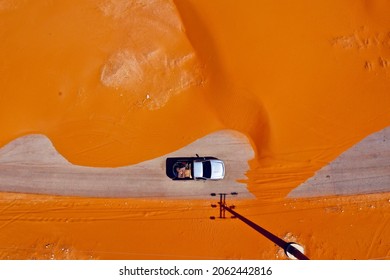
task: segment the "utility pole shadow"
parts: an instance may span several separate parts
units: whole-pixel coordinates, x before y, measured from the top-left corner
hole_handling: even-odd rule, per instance
[[[218,202],[219,206],[219,218],[224,219],[226,211],[232,214],[234,218],[238,218],[239,219],[252,228],[277,245],[283,249],[288,257],[292,256],[300,260],[308,260],[310,259],[306,256],[299,250],[295,247],[300,247],[297,243],[287,242],[278,237],[265,229],[246,218],[233,210],[235,206],[226,206],[226,194],[220,194],[220,201]],[[216,207],[216,205],[212,205],[212,207]],[[211,217],[209,218],[215,219],[215,217]],[[232,193],[233,196],[237,193]],[[210,195],[215,196],[215,193]]]

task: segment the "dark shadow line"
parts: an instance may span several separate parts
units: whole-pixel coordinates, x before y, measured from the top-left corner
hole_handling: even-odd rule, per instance
[[[290,247],[291,243],[286,242],[280,238],[263,228],[251,221],[234,211],[230,208],[223,204],[220,204],[221,208],[229,212],[242,221],[273,242],[280,247],[284,249],[286,253],[288,252],[300,260],[309,260],[309,258],[302,253],[297,249],[295,247],[291,246]]]

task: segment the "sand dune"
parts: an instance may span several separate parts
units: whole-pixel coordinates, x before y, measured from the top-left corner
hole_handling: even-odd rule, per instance
[[[177,198],[209,198],[212,192],[221,193],[238,192],[241,198],[253,197],[246,188],[246,184],[236,181],[245,179],[245,172],[249,169],[248,161],[254,157],[254,153],[246,137],[235,131],[226,130],[213,133],[181,149],[161,157],[129,166],[113,168],[101,168],[72,165],[56,151],[48,138],[42,135],[28,135],[17,139],[0,149],[0,191],[73,196],[102,197],[138,197],[159,198],[164,197]],[[224,160],[226,167],[226,177],[220,181],[173,181],[165,175],[165,161],[167,157],[195,156],[195,152],[202,156],[214,156]]]

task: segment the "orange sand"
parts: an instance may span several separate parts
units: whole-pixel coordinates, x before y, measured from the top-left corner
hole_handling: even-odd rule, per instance
[[[286,240],[295,240],[304,245],[311,259],[357,259],[390,258],[389,194],[298,200],[287,200],[286,195],[331,160],[369,134],[390,125],[389,65],[390,61],[390,4],[385,1],[324,1],[314,4],[310,1],[279,2],[250,0],[243,1],[201,0],[171,1],[156,0],[145,6],[142,1],[55,1],[0,0],[0,34],[2,41],[0,55],[0,145],[27,133],[42,133],[48,136],[62,155],[75,164],[94,166],[121,166],[153,158],[177,149],[211,132],[224,128],[235,129],[249,136],[257,153],[249,172],[248,188],[257,198],[253,200],[228,200],[238,206],[238,212]],[[283,254],[269,241],[237,220],[213,221],[207,218],[218,213],[209,204],[215,201],[155,201],[131,199],[96,199],[41,196],[3,193],[1,197],[0,258],[23,259],[37,258],[76,259],[229,259],[284,258]]]

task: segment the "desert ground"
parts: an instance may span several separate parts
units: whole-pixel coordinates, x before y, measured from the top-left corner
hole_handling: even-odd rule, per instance
[[[139,0],[60,1],[0,0],[0,188],[0,259],[288,259],[281,248],[237,219],[218,219],[218,209],[210,207],[219,200],[209,194],[238,192],[237,196],[227,195],[227,205],[234,205],[237,212],[284,240],[301,244],[310,259],[390,259],[390,253],[390,153],[390,94],[390,4],[384,0],[362,1],[275,1]],[[165,176],[164,159],[170,156],[192,156],[196,153],[223,158],[227,168],[226,178],[218,182],[175,182]]]

